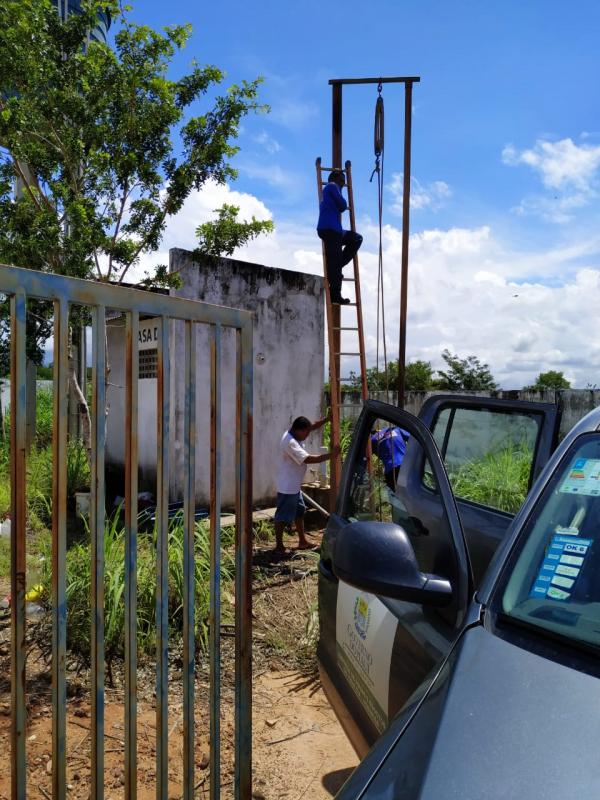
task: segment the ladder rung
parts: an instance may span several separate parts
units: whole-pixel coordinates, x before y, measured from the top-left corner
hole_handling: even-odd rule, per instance
[[[352,277],[347,277],[349,278],[343,277],[342,280],[346,282],[355,282],[356,279]]]
[[[335,326],[331,329],[340,331],[344,330],[351,331],[357,331],[360,329],[357,327],[335,327]]]
[[[334,169],[346,174],[347,170],[345,168],[341,168],[337,167],[336,168],[327,166],[320,165],[319,164],[318,169],[323,172],[330,172],[334,170]]]
[[[340,352],[338,353],[334,352],[334,355],[339,356],[360,356],[360,353],[352,352]]]

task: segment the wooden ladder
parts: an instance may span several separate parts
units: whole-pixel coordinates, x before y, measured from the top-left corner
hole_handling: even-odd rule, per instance
[[[368,394],[358,256],[354,255],[352,275],[343,279],[343,286],[354,286],[354,297],[349,305],[331,304],[326,265],[324,242],[322,247],[325,287],[325,296],[327,319],[331,414],[331,445],[335,446],[340,444],[341,419],[341,386],[343,382],[351,379],[340,377],[341,358],[359,357],[361,395],[364,402]],[[330,510],[334,510],[341,477],[342,455],[331,461],[330,476]],[[351,161],[346,161],[344,171],[348,196],[348,211],[351,231],[356,232],[351,169]],[[316,158],[316,172],[319,204],[323,195],[323,188],[327,183],[327,175],[334,168],[321,166],[321,158]]]

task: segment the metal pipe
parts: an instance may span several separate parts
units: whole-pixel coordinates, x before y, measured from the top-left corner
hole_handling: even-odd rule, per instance
[[[126,315],[126,371],[125,470],[125,589],[124,597],[125,613],[125,797],[129,800],[135,800],[137,792],[137,587],[138,479],[138,406],[139,352],[138,348],[139,326],[139,315],[136,310]]]
[[[68,390],[69,309],[67,299],[54,302],[54,336],[53,347],[54,357],[53,380],[54,384],[53,409],[53,480],[52,503],[52,700],[54,711],[52,722],[52,791],[55,798],[66,797],[66,646],[67,624],[66,589],[67,484],[66,466],[67,462]]]
[[[90,523],[92,551],[91,578],[92,607],[91,654],[92,667],[91,674],[92,691],[91,706],[91,738],[92,742],[91,765],[91,800],[102,800],[104,792],[104,572],[105,494],[105,461],[104,457],[106,433],[106,326],[105,307],[100,304],[94,308],[92,316],[92,330],[93,368],[92,375],[92,415],[93,423],[92,446],[91,505]]]
[[[183,615],[183,731],[184,738],[183,759],[184,800],[194,800],[194,715],[195,661],[195,573],[194,569],[195,539],[196,419],[196,327],[194,322],[185,321],[184,390],[185,395],[184,408],[184,514],[183,518],[184,532],[184,582]]]
[[[407,77],[389,77],[385,78],[381,77],[365,78],[352,78],[332,79],[328,80],[330,85],[341,85],[364,84],[368,84],[403,83],[407,84],[416,82],[420,82],[420,77],[414,76]]]
[[[336,304],[331,304],[331,318],[332,332],[329,338],[333,352],[329,352],[330,368],[330,387],[332,418],[331,429],[331,446],[337,446],[340,442],[340,424],[339,407],[341,400],[341,387],[339,378],[341,367],[341,359],[339,353],[341,349],[341,307]],[[332,85],[332,161],[334,168],[342,169],[343,138],[343,117],[342,86],[339,82]],[[341,474],[341,458],[333,458],[330,464],[330,494],[331,510],[334,511]]]
[[[26,678],[25,674],[26,652],[25,634],[26,630],[25,598],[26,590],[26,398],[26,296],[21,290],[10,298],[11,332],[11,387],[10,465],[11,477],[11,717],[11,750],[12,754],[11,791],[12,800],[25,800],[26,796]]]
[[[210,755],[210,800],[217,800],[220,793],[220,760],[221,754],[220,735],[221,673],[220,638],[221,604],[221,415],[221,325],[211,327],[210,352],[211,391],[210,408],[210,548],[211,574],[209,624],[210,636],[210,740],[212,744]]]
[[[236,758],[235,769],[235,800],[247,800],[252,794],[252,697],[251,689],[252,671],[251,649],[252,609],[251,583],[252,565],[252,392],[253,362],[252,325],[245,325],[237,333],[237,437],[236,529],[235,680],[235,702],[236,706],[235,737]]]
[[[402,214],[402,242],[401,265],[401,291],[400,314],[399,351],[398,376],[398,407],[404,408],[405,376],[406,342],[407,306],[408,282],[408,264],[410,209],[411,146],[412,92],[412,82],[406,82],[405,87],[405,117],[403,195]]]
[[[304,499],[312,506],[321,513],[327,517],[331,516],[330,512],[327,511],[321,506],[311,497],[302,491],[301,493]]]
[[[168,513],[169,491],[169,437],[170,391],[169,326],[169,319],[163,316],[158,344],[157,389],[157,510],[156,515],[157,537],[157,578],[156,611],[157,638],[156,653],[157,666],[156,683],[156,792],[157,800],[168,800],[168,763],[169,759],[168,746],[168,542],[169,522]]]

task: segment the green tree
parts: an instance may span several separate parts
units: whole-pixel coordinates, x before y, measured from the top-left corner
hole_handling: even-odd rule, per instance
[[[232,205],[225,204],[219,209],[214,209],[217,216],[216,220],[203,223],[196,228],[199,244],[197,254],[215,258],[223,255],[230,256],[236,248],[244,245],[249,241],[264,233],[269,233],[273,231],[274,226],[271,220],[259,221],[253,215],[251,221],[238,221],[239,207]]]
[[[459,390],[496,390],[497,385],[489,368],[488,364],[481,362],[477,357],[472,355],[465,358],[461,358],[446,349],[442,353],[442,357],[447,366],[447,370],[438,370],[439,379],[435,382],[437,388],[454,391]]]
[[[418,359],[410,362],[406,365],[405,378],[405,386],[406,390],[419,391],[426,391],[432,388],[433,382],[433,370],[430,362]]]
[[[430,362],[417,359],[406,364],[405,371],[405,389],[409,391],[426,391],[432,387],[433,381],[433,370]],[[385,370],[379,370],[375,367],[367,368],[367,384],[370,391],[384,391],[388,389],[395,392],[398,382],[398,360],[388,362],[387,377]],[[356,384],[360,385],[358,379]]]
[[[0,257],[6,262],[52,272],[109,281],[122,280],[143,254],[157,250],[168,218],[178,212],[193,189],[199,189],[209,180],[221,183],[236,176],[229,159],[238,151],[233,143],[243,116],[257,108],[257,81],[231,86],[226,92],[206,102],[225,77],[217,67],[193,65],[191,71],[175,80],[166,77],[170,64],[189,39],[191,27],[173,24],[161,32],[132,23],[114,0],[91,0],[63,23],[49,0],[7,0],[0,8],[0,142],[3,150],[0,166]],[[99,11],[109,9],[116,32],[113,47],[87,38]],[[17,203],[12,196],[15,176],[25,189]],[[187,116],[203,99],[208,107],[195,116]]]
[[[172,80],[169,67],[192,33],[189,25],[171,25],[160,31],[130,21],[127,8],[112,0],[90,0],[62,22],[50,0],[8,0],[0,5],[0,262],[56,273],[120,283],[143,255],[157,251],[168,219],[178,212],[192,191],[200,189],[208,180],[223,184],[237,175],[229,162],[238,150],[234,143],[243,116],[262,108],[257,101],[258,80],[234,85],[219,94],[224,75],[218,67],[192,64],[188,72]],[[100,11],[109,11],[115,33],[113,46],[88,38]],[[48,312],[32,316],[37,357],[48,334]],[[166,285],[178,280],[159,264],[145,282]],[[219,244],[227,249],[225,230]],[[15,198],[15,180],[22,189]],[[240,228],[231,229],[240,240]],[[72,369],[71,384],[77,383]]]
[[[533,384],[524,388],[525,391],[537,391],[552,390],[569,389],[571,385],[569,381],[564,376],[563,371],[549,370],[538,375]]]

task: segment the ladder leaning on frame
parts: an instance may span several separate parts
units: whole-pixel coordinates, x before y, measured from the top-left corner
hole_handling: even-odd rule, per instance
[[[351,303],[343,306],[331,303],[325,256],[324,244],[322,248],[325,284],[329,361],[331,420],[331,443],[332,447],[340,444],[341,410],[341,385],[345,379],[340,377],[341,357],[359,357],[361,396],[363,401],[368,397],[367,382],[358,255],[354,255],[352,276],[342,278],[346,285],[354,285],[355,297]],[[341,455],[331,461],[330,478],[330,510],[334,509],[341,476]],[[348,195],[348,207],[351,231],[356,232],[351,169],[351,161],[346,161],[344,171]],[[322,199],[323,189],[327,182],[325,175],[332,171],[332,167],[322,167],[321,158],[316,158],[316,172],[319,203]],[[347,316],[342,320],[342,309],[347,309]],[[343,344],[341,337],[346,333]]]

